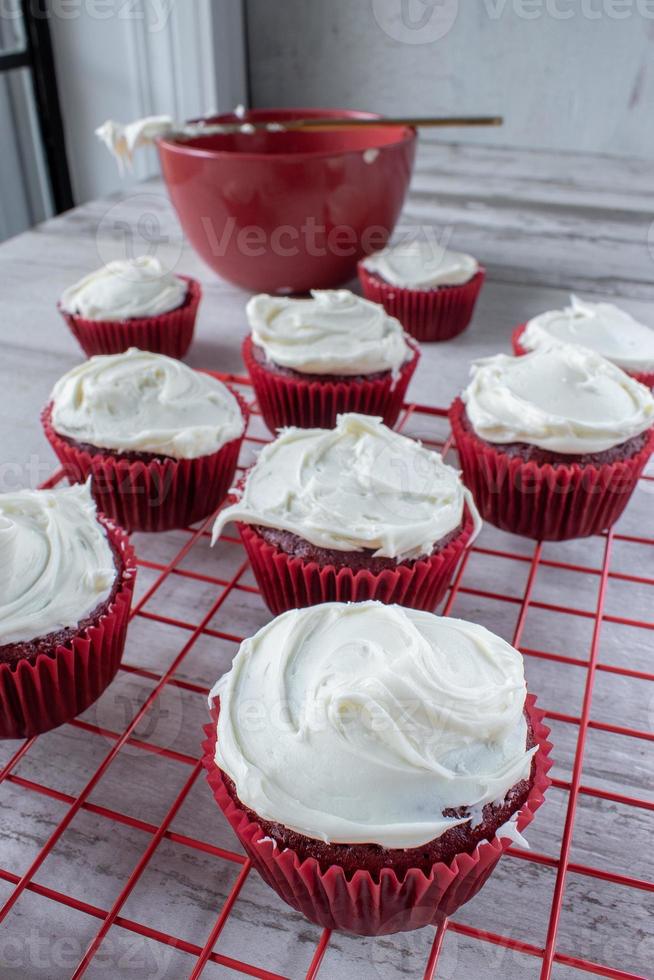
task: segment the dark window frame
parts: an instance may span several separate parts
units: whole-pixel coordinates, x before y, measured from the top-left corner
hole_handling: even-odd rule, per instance
[[[20,0],[25,36],[25,47],[23,51],[0,54],[0,74],[27,67],[30,72],[33,86],[36,111],[54,209],[57,214],[72,208],[74,204],[56,76],[54,60],[48,20],[50,15],[48,0]]]

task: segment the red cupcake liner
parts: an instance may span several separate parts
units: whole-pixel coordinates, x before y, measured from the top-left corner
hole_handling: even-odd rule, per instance
[[[465,484],[471,491],[483,519],[506,531],[541,540],[564,540],[597,534],[613,525],[621,515],[654,448],[654,427],[650,430],[645,447],[635,455],[598,466],[574,463],[560,465],[540,464],[504,454],[500,446],[494,447],[479,439],[463,422],[465,411],[464,403],[458,397],[450,408],[449,415]]]
[[[414,348],[413,357],[402,366],[399,376],[394,383],[389,371],[383,378],[359,381],[307,381],[268,370],[254,358],[252,338],[248,336],[243,342],[242,356],[252,382],[263,418],[270,431],[274,433],[281,427],[294,426],[305,428],[334,428],[338,414],[353,412],[381,417],[387,426],[392,427],[400,414],[407,389],[420,357],[418,347]]]
[[[58,303],[58,309],[86,355],[122,353],[131,347],[163,354],[179,359],[187,352],[192,340],[197,312],[202,293],[199,281],[186,276],[178,276],[188,284],[187,295],[182,305],[176,309],[156,316],[131,318],[119,321],[103,321],[89,320],[75,314],[67,313]]]
[[[526,328],[527,324],[526,322],[517,326],[512,333],[512,345],[514,356],[522,356],[529,353],[528,349],[523,347],[520,340]]]
[[[496,837],[477,846],[473,852],[460,854],[449,865],[441,862],[434,865],[428,877],[421,869],[411,869],[400,880],[392,869],[382,869],[377,880],[366,870],[357,870],[349,880],[341,866],[333,865],[323,872],[314,857],[301,862],[297,854],[289,848],[280,849],[232,798],[227,790],[222,772],[215,762],[219,701],[215,699],[211,708],[212,725],[205,726],[203,765],[207,771],[207,780],[217,802],[259,874],[285,902],[320,926],[365,935],[382,935],[434,925],[453,913],[478,892],[511,842],[507,837]],[[549,731],[542,721],[544,713],[535,707],[535,696],[527,695],[526,708],[538,747],[535,757],[533,784],[525,803],[518,813],[517,828],[522,833],[543,801],[545,792],[550,783],[547,773],[551,765]]]
[[[392,285],[375,274],[368,271],[362,259],[358,265],[358,272],[364,295],[368,299],[381,304],[388,314],[397,318],[408,333],[421,342],[436,342],[449,340],[463,332],[470,322],[486,273],[485,268],[480,266],[477,272],[468,282],[459,285],[443,286],[428,290],[409,289]]]
[[[466,507],[463,529],[458,536],[451,541],[440,551],[432,556],[374,574],[366,569],[353,570],[347,567],[321,566],[315,562],[292,556],[266,542],[264,538],[247,524],[236,523],[262,595],[270,610],[276,615],[289,609],[302,608],[326,602],[349,602],[373,599],[389,604],[394,603],[432,612],[447,591],[459,562],[470,541],[474,527],[473,517]]]
[[[114,678],[122,657],[136,574],[136,562],[134,552],[124,531],[100,517],[107,530],[111,545],[122,561],[119,586],[108,608],[93,625],[86,628],[71,640],[57,647],[54,653],[38,654],[34,660],[22,659],[13,664],[0,663],[0,739],[22,739],[43,733],[68,721],[85,711],[103,692]]]
[[[521,356],[531,352],[521,344],[521,338],[527,326],[526,322],[519,325],[513,330],[512,337],[512,345],[513,351],[516,356]],[[650,389],[654,389],[654,372],[642,372],[623,369],[629,375]]]
[[[99,510],[129,531],[162,531],[189,526],[213,513],[225,499],[232,484],[248,418],[248,408],[237,392],[232,392],[239,401],[244,420],[244,434],[226,444],[215,453],[192,459],[133,460],[103,451],[92,454],[71,444],[57,434],[51,423],[52,402],[42,412],[41,419],[45,434],[60,462],[70,483],[81,483],[92,477],[91,492]]]

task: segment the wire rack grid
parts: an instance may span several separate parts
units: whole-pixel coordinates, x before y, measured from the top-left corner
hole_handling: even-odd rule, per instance
[[[206,695],[245,635],[269,619],[238,538],[226,533],[215,550],[208,549],[209,520],[200,526],[160,536],[135,535],[140,581],[124,658],[117,680],[93,708],[57,732],[11,746],[0,770],[0,789],[40,803],[48,814],[42,837],[25,852],[24,864],[7,867],[0,857],[0,919],[14,935],[32,916],[16,916],[29,896],[46,901],[50,917],[55,904],[81,919],[82,945],[72,959],[43,976],[92,976],[118,933],[175,957],[157,977],[246,975],[271,980],[301,976],[413,976],[511,976],[569,977],[591,974],[625,980],[646,976],[651,939],[634,927],[633,939],[621,920],[654,892],[644,873],[645,857],[637,839],[654,806],[642,768],[653,736],[650,729],[652,674],[629,651],[650,648],[654,620],[632,607],[633,588],[651,601],[653,538],[614,531],[573,549],[527,541],[487,529],[462,561],[442,611],[483,622],[516,644],[525,654],[528,678],[553,729],[554,755],[553,786],[530,831],[531,850],[512,847],[479,896],[438,929],[377,940],[361,940],[320,930],[290,910],[259,880],[205,788],[200,763],[201,724],[207,720]],[[398,428],[448,455],[451,449],[446,409],[407,403]],[[180,877],[175,858],[182,852],[198,871],[199,884],[188,884],[169,913],[151,913]],[[70,769],[64,775],[39,764],[39,747],[65,737]],[[66,842],[84,817],[90,862],[80,874]],[[616,815],[635,817],[628,861],[612,847]],[[96,892],[91,864],[107,835],[111,886]],[[240,467],[268,437],[254,403]],[[583,928],[588,898],[608,910],[599,930]],[[252,402],[247,378],[223,375]],[[115,975],[154,977],[144,965],[140,974],[114,963]],[[213,877],[222,884],[202,903],[195,900]],[[632,772],[604,778],[620,766],[614,759],[632,759]],[[599,705],[613,705],[605,719],[595,713],[593,695],[600,686]],[[642,512],[654,477],[645,475],[640,485]],[[146,773],[157,764],[168,767],[148,788]],[[153,802],[163,781],[169,784],[165,807]],[[603,639],[611,628],[620,634],[604,650]],[[203,913],[184,918],[184,901]],[[121,849],[123,831],[137,836]],[[54,486],[63,478],[57,471],[45,485]],[[531,629],[530,618],[536,611],[542,617]],[[580,825],[580,847],[576,849],[575,826]],[[547,671],[534,680],[532,666]],[[138,695],[123,693],[136,683]]]

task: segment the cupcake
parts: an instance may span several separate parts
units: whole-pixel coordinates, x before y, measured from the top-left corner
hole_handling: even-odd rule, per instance
[[[162,355],[133,348],[122,354],[95,356],[71,370],[57,382],[41,418],[45,432],[71,483],[84,482],[92,476],[92,493],[100,510],[129,530],[158,531],[187,526],[210,515],[224,499],[233,480],[248,413],[242,400],[213,375],[193,370],[179,361]]]
[[[560,540],[596,534],[614,524],[624,510],[654,446],[654,400],[651,391],[592,350],[571,345],[555,344],[517,358],[499,355],[479,361],[472,367],[472,380],[462,396],[451,405],[450,418],[465,482],[471,489],[482,516],[499,528],[538,539]]]
[[[51,490],[26,490],[0,494],[0,683],[0,738],[18,739],[40,734],[75,717],[100,696],[116,674],[122,655],[136,573],[135,557],[125,534],[97,513],[88,484]]]
[[[153,257],[142,256],[133,260],[114,261],[88,275],[64,291],[59,301],[58,308],[86,355],[121,353],[134,346],[180,359],[190,347],[202,288],[198,281],[185,276],[177,276],[165,270],[159,260]]]
[[[654,387],[654,329],[638,321],[625,311],[612,304],[586,302],[572,295],[570,305],[562,310],[548,311],[517,327],[513,334],[513,344],[515,355],[521,355],[532,350],[558,342],[582,345],[597,352],[648,387]]]
[[[527,695],[521,654],[501,638],[473,623],[375,602],[355,604],[330,603],[284,613],[243,642],[229,670],[209,694],[213,724],[207,727],[204,762],[213,794],[256,869],[281,898],[320,926],[376,936],[436,924],[476,894],[505,850],[516,841],[543,800],[549,766],[547,734],[533,697]]]
[[[479,531],[480,523],[475,505],[455,470],[443,463],[440,455],[386,427],[380,419],[352,413],[339,416],[335,429],[286,429],[264,449],[238,489],[235,502],[218,514],[213,531],[214,544],[227,523],[235,520],[263,597],[273,613],[328,601],[358,601],[370,598],[432,611],[445,594],[462,555]]]
[[[461,333],[469,325],[485,276],[485,270],[471,255],[447,250],[435,242],[415,240],[411,242],[391,245],[362,259],[358,264],[359,276],[365,296],[369,299],[382,304],[387,312],[398,319],[413,337],[423,342],[448,340]]]
[[[251,333],[243,343],[243,358],[252,381],[264,420],[272,433],[283,426],[334,427],[338,413],[357,412],[379,416],[391,427],[397,421],[409,382],[416,368],[419,356],[417,346],[406,336],[400,323],[385,313],[382,307],[344,290],[315,290],[308,299],[256,295],[248,302],[246,310]]]

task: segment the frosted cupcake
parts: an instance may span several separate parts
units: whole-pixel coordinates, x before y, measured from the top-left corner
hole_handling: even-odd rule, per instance
[[[638,321],[625,311],[610,303],[590,303],[572,295],[570,305],[561,310],[548,311],[517,327],[513,334],[514,352],[518,355],[554,343],[572,343],[587,347],[597,352],[650,388],[654,387],[654,329]]]
[[[359,261],[359,276],[365,296],[369,299],[382,304],[388,313],[398,319],[412,336],[422,342],[448,340],[462,332],[469,325],[485,276],[485,269],[470,255],[445,249],[436,242],[420,240],[391,245]]]
[[[596,534],[613,525],[623,512],[654,446],[654,400],[651,391],[589,348],[558,344],[518,357],[498,355],[473,364],[469,386],[450,408],[450,418],[465,480],[484,519],[508,531],[540,539],[560,540]]]
[[[335,429],[285,429],[275,441],[265,446],[237,492],[236,502],[219,513],[214,526],[214,544],[227,523],[235,520],[263,596],[272,612],[334,600],[355,601],[372,598],[430,610],[443,598],[465,549],[471,544],[480,527],[477,510],[457,471],[444,464],[440,455],[389,429],[379,419],[357,414],[340,415]]]
[[[517,840],[539,806],[548,783],[547,732],[525,686],[522,658],[518,651],[480,625],[367,601],[359,604],[330,603],[283,614],[242,644],[230,670],[216,685],[209,696],[214,724],[207,729],[204,763],[214,795],[258,872],[286,902],[322,926],[373,936],[436,924],[477,893],[506,848]]]
[[[88,484],[52,490],[24,490],[0,495],[0,707],[0,738],[25,738],[49,730],[83,712],[104,690],[116,674],[122,654],[136,571],[134,556],[124,533],[97,515]]]
[[[158,259],[146,255],[136,259],[114,261],[88,275],[64,291],[59,301],[58,308],[86,355],[119,353],[133,347],[181,358],[187,351],[192,339],[202,289],[198,281],[185,276],[177,276],[165,270]]]
[[[338,414],[354,411],[379,416],[391,427],[397,420],[409,382],[417,366],[419,352],[396,319],[387,315],[382,307],[344,290],[315,290],[307,300],[259,294],[248,301],[246,311],[251,333],[243,343],[243,358],[253,384],[264,420],[272,432],[284,426],[333,427]]]
[[[224,499],[233,480],[248,413],[243,401],[212,374],[193,370],[181,362],[165,356],[132,348],[123,354],[95,356],[67,373],[57,382],[42,416],[45,433],[71,482],[83,482],[92,477],[92,492],[100,510],[130,530],[162,530],[187,526],[210,515]]]

